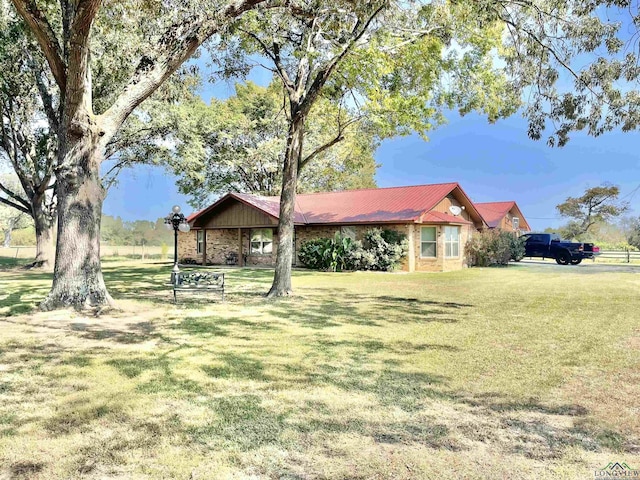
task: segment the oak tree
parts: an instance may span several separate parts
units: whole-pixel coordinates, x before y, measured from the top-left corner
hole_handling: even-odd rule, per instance
[[[212,195],[219,195],[231,191],[247,192],[263,195],[278,195],[282,184],[283,155],[287,129],[287,104],[284,99],[281,83],[276,80],[267,87],[261,87],[251,82],[236,84],[236,94],[224,101],[213,99],[208,106],[200,99],[183,102],[174,109],[172,140],[164,153],[165,160],[178,179],[178,184],[182,193],[191,195],[193,207],[201,208],[210,202]],[[334,148],[324,150],[302,171],[297,187],[298,192],[325,191],[375,187],[374,177],[376,166],[373,154],[377,145],[377,138],[360,124],[358,128],[344,129],[344,139]],[[345,111],[326,99],[320,99],[312,109],[305,125],[305,141],[303,156],[332,140],[341,126],[353,121]]]
[[[69,306],[79,307],[112,303],[103,279],[100,263],[100,218],[105,191],[101,182],[100,169],[109,145],[134,110],[151,95],[211,36],[220,32],[239,16],[265,2],[261,0],[186,2],[102,2],[98,0],[64,0],[42,4],[33,0],[10,0],[30,30],[47,62],[59,94],[59,124],[57,134],[56,186],[58,217],[58,234],[52,290],[40,307],[47,309]],[[108,82],[101,82],[106,72],[93,68],[95,57],[109,58],[100,65],[115,67],[119,73],[119,79],[107,74]],[[105,37],[98,48],[92,48],[92,33],[95,29]]]
[[[11,183],[5,181],[8,177],[0,178],[0,203],[32,218],[35,226],[36,242],[36,257],[33,266],[53,268],[54,248],[53,244],[55,219],[55,182],[53,169],[55,164],[57,144],[56,132],[58,121],[52,89],[52,78],[45,73],[44,59],[32,51],[34,44],[28,38],[23,24],[3,11],[0,15],[0,162],[10,166],[18,181]]]
[[[291,294],[291,270],[293,251],[293,220],[296,190],[299,176],[318,155],[344,140],[346,124],[312,152],[305,153],[305,126],[315,105],[321,101],[329,101],[348,113],[347,118],[356,118],[368,123],[380,139],[416,131],[423,135],[443,120],[441,110],[458,106],[462,111],[483,110],[493,120],[513,112],[518,102],[507,85],[503,75],[493,65],[491,52],[501,44],[501,33],[494,23],[483,25],[474,18],[475,11],[464,4],[441,1],[431,2],[399,2],[376,1],[369,2],[294,0],[287,12],[274,11],[261,15],[249,13],[237,28],[238,41],[229,41],[226,45],[229,50],[239,47],[254,56],[258,55],[279,78],[286,96],[287,134],[283,155],[283,180],[280,192],[280,207],[278,231],[278,249],[274,281],[268,296],[281,296]],[[228,55],[236,61],[241,55]]]
[[[556,206],[560,215],[569,219],[569,223],[563,227],[563,235],[569,238],[577,238],[589,231],[589,229],[598,223],[603,223],[608,222],[618,217],[628,210],[628,204],[619,200],[619,187],[614,185],[604,184],[597,187],[588,188],[582,196],[578,197],[569,197],[562,203]]]

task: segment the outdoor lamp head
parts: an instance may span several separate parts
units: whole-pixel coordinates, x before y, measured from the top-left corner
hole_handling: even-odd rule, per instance
[[[175,214],[179,214],[181,210],[180,206],[176,205],[175,204],[172,208],[172,212]]]
[[[169,222],[165,222],[165,226],[167,230],[172,230],[173,228],[172,224]]]
[[[180,223],[178,228],[181,232],[185,232],[185,233],[190,231],[190,227],[188,223]]]

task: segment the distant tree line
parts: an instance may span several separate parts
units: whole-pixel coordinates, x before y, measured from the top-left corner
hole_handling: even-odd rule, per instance
[[[173,241],[173,232],[166,229],[164,225],[164,218],[158,218],[155,222],[146,220],[125,221],[119,216],[116,217],[103,214],[101,224],[101,243],[108,245],[126,246],[139,245],[153,246],[172,245]],[[30,225],[25,228],[13,229],[10,239],[10,245],[31,246],[36,245],[36,240],[35,231],[33,225]],[[10,246],[8,242],[6,246]]]

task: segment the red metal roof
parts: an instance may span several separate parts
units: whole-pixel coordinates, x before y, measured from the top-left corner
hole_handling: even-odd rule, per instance
[[[303,211],[308,224],[339,223],[399,222],[412,222],[418,220],[421,215],[430,210],[457,187],[458,183],[356,190],[297,195],[298,207]]]
[[[459,217],[443,213],[430,211],[448,195],[457,189],[468,202],[468,210],[479,222],[483,220],[473,203],[457,183],[353,190],[296,195],[295,222],[299,224],[341,224],[364,223],[400,223],[417,222],[467,224],[471,223]],[[279,205],[280,197],[276,196],[269,197],[250,194],[230,193],[220,199],[210,207],[188,217],[190,222],[212,210],[227,199],[232,198],[254,207],[275,218],[279,218]]]
[[[499,226],[503,218],[515,207],[519,213],[520,217],[520,227],[526,230],[530,229],[528,224],[517,204],[515,201],[507,201],[503,202],[495,202],[475,203],[475,206],[491,229]]]

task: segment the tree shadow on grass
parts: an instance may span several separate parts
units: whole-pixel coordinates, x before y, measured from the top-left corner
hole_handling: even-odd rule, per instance
[[[342,295],[327,289],[319,289],[318,295],[301,297],[272,302],[268,305],[267,312],[275,317],[289,320],[308,328],[319,329],[335,327],[348,324],[375,327],[388,326],[389,323],[457,323],[467,315],[467,310],[474,306],[467,304],[419,300],[413,298],[367,295]]]
[[[247,394],[243,395],[231,395],[213,399],[208,405],[215,414],[215,418],[204,425],[187,428],[187,432],[194,442],[204,444],[213,449],[230,449],[243,451],[254,450],[266,445],[281,443],[281,435],[285,427],[286,414],[274,412],[264,406],[261,397],[254,395]]]

